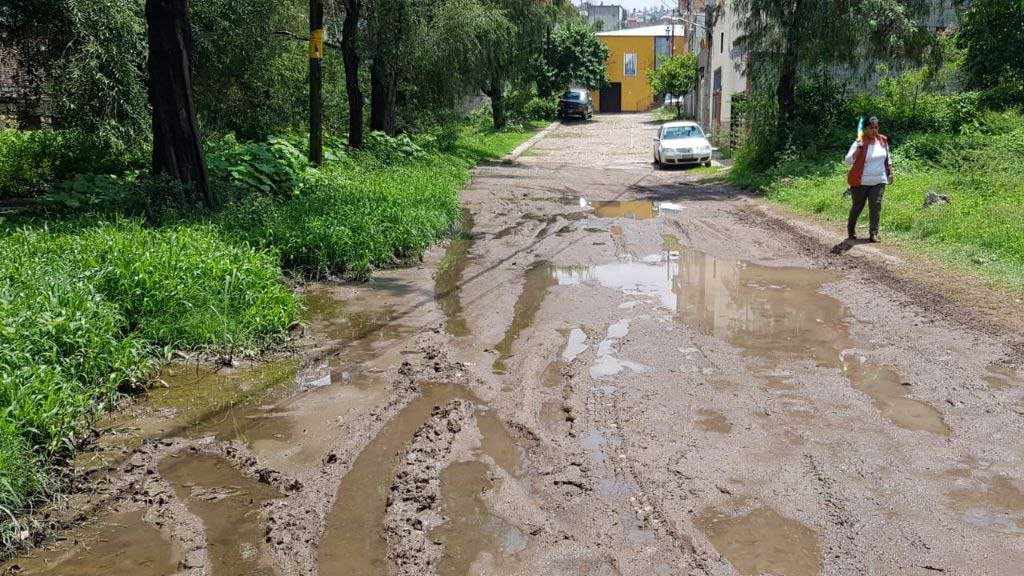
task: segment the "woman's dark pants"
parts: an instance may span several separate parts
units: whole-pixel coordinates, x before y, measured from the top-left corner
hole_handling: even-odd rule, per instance
[[[885,184],[879,184],[871,186],[856,186],[851,189],[853,203],[848,217],[848,237],[855,237],[856,225],[866,203],[869,203],[870,234],[878,234]]]

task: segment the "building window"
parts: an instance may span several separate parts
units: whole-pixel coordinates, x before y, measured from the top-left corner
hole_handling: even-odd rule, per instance
[[[637,77],[637,53],[625,53],[624,58],[624,76],[629,77]]]
[[[724,31],[720,36],[720,53],[724,53]]]

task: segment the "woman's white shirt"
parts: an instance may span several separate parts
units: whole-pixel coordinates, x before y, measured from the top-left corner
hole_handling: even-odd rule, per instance
[[[880,142],[876,141],[868,146],[867,155],[865,161],[864,170],[861,179],[861,185],[865,186],[869,186],[888,183],[888,175],[886,169],[886,159],[888,155],[886,148]],[[854,142],[844,160],[849,164],[853,164],[855,155],[858,147],[858,142]]]

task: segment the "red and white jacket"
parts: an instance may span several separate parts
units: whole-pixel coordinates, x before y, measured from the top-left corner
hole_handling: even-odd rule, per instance
[[[865,168],[869,160],[868,155],[872,146],[881,146],[884,151],[884,160],[885,182],[873,182],[869,184],[891,183],[893,179],[893,172],[889,150],[888,139],[880,134],[876,139],[870,142],[857,141],[851,147],[846,157],[846,162],[853,164],[847,179],[848,185],[852,187],[861,186],[865,172]]]

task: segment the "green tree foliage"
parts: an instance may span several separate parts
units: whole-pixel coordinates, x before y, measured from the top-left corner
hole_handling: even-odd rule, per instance
[[[285,31],[304,31],[299,37],[305,37],[307,3],[291,0],[248,0],[244,2],[229,0],[192,0],[190,4],[195,50],[194,91],[201,124],[205,129],[217,132],[232,132],[242,139],[263,139],[275,132],[304,126],[308,118],[307,51],[305,43],[277,33]],[[340,85],[327,83],[327,107],[337,103]],[[340,61],[334,57],[334,69],[328,73],[337,78]]]
[[[1024,3],[1013,0],[974,0],[964,15],[961,29],[958,36],[958,43],[965,51],[963,67],[966,73],[969,87],[985,91],[986,100],[997,106],[1024,105]]]
[[[459,108],[466,96],[479,92],[487,77],[486,65],[491,59],[490,49],[503,42],[511,43],[516,32],[506,13],[496,6],[476,0],[442,0],[421,5],[414,15],[414,30],[410,35],[410,46],[406,55],[409,66],[402,80],[400,91],[405,107],[399,112],[405,126],[422,126],[448,121]]]
[[[606,62],[609,54],[607,46],[598,40],[594,31],[581,21],[576,20],[557,27],[546,41],[543,55],[538,61],[537,83],[540,94],[552,94],[573,86],[580,86],[590,88],[599,88],[606,83]]]
[[[697,81],[697,58],[695,54],[685,54],[672,57],[666,60],[657,69],[648,71],[648,81],[654,94],[670,94],[680,97],[693,91]],[[682,99],[677,97],[676,102],[677,119],[682,116]]]
[[[728,6],[737,12],[743,35],[737,43],[753,52],[755,69],[750,71],[754,93],[774,96],[775,110],[766,112],[774,117],[774,133],[762,141],[775,143],[766,151],[769,155],[790,145],[797,110],[796,89],[801,71],[837,65],[856,65],[879,60],[921,56],[932,38],[918,23],[920,17],[927,13],[930,3],[925,0],[902,0],[882,2],[875,0],[735,0]]]
[[[532,0],[480,0],[484,7],[498,10],[504,13],[508,26],[502,33],[511,32],[510,38],[501,33],[486,34],[478,39],[481,48],[473,67],[474,75],[479,76],[479,87],[491,100],[493,122],[495,129],[503,129],[507,122],[503,100],[508,86],[513,83],[525,83],[535,58],[543,48],[546,25],[549,14],[546,4]]]
[[[119,153],[147,138],[149,126],[145,77],[146,42],[142,0],[9,0],[0,7],[0,44],[17,50],[40,96],[44,95],[57,126],[77,128],[93,137],[97,144]]]

